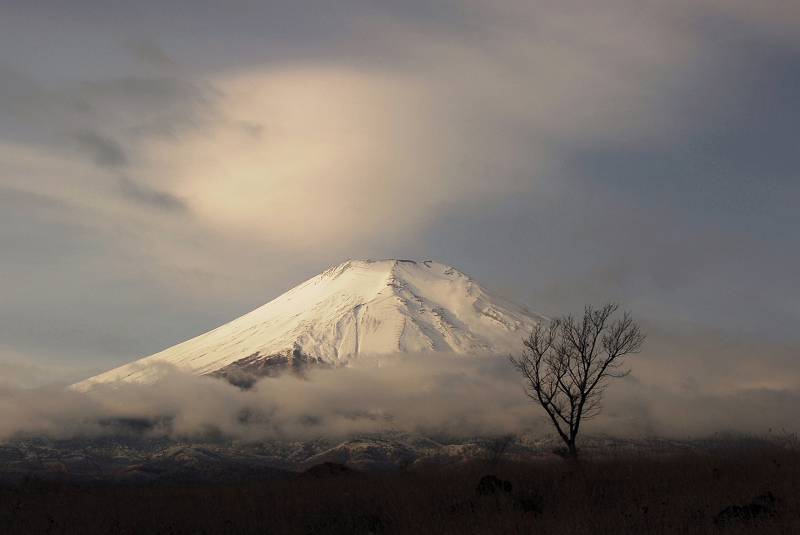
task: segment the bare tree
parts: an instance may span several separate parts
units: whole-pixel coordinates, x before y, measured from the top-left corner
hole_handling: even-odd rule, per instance
[[[565,443],[568,457],[577,457],[576,439],[582,422],[598,414],[607,379],[623,377],[631,371],[623,368],[624,356],[639,352],[646,337],[627,311],[619,318],[613,319],[619,305],[611,303],[598,308],[586,305],[582,320],[569,315],[539,324],[524,342],[525,349],[519,357],[510,356],[511,362],[526,379],[526,394],[544,408],[560,437]]]

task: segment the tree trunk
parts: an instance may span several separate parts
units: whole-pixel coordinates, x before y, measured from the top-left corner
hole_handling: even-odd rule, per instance
[[[576,459],[578,455],[578,450],[577,450],[575,437],[572,437],[567,443],[567,458],[572,459]]]

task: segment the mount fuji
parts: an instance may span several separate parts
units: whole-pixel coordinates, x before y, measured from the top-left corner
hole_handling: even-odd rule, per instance
[[[276,374],[285,369],[298,371],[308,365],[341,366],[367,356],[412,353],[443,352],[468,355],[498,355],[519,349],[522,340],[543,317],[507,300],[491,294],[470,277],[450,266],[435,261],[387,260],[350,260],[329,269],[290,290],[257,309],[208,332],[159,352],[73,385],[76,390],[86,391],[106,382],[153,383],[162,373],[167,365],[192,374],[224,377],[235,384],[252,382],[257,377]]]

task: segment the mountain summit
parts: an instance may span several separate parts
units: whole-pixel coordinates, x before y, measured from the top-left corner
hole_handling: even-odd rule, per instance
[[[243,371],[256,375],[270,375],[277,365],[295,366],[310,362],[329,365],[345,364],[361,356],[403,353],[448,352],[463,354],[502,354],[519,347],[522,339],[542,317],[504,299],[492,295],[467,275],[452,267],[432,261],[393,260],[349,260],[306,281],[259,308],[213,330],[150,356],[93,377],[75,385],[78,390],[87,390],[96,384],[120,381],[146,383],[157,379],[162,364],[168,364],[193,374],[232,377]]]

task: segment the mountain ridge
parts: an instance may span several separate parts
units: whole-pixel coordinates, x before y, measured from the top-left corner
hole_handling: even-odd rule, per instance
[[[242,362],[268,376],[274,371],[270,364],[314,363],[337,366],[345,365],[362,356],[402,353],[450,352],[458,354],[490,354],[512,349],[543,317],[509,301],[491,294],[469,276],[451,266],[430,260],[420,261],[401,259],[367,260],[351,259],[327,269],[241,317],[172,347],[78,383],[73,387],[87,391],[97,384],[118,382],[148,383],[158,379],[160,364],[167,364],[193,374],[212,375],[224,369],[237,369]]]

